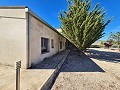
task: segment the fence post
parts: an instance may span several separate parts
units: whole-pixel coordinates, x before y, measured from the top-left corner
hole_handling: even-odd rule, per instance
[[[16,90],[20,90],[20,71],[21,65],[21,61],[17,61],[19,62],[16,62]]]

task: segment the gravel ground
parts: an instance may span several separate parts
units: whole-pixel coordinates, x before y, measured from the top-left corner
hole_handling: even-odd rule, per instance
[[[115,50],[103,49],[99,49],[95,48],[97,49],[88,49],[88,54],[87,54],[90,58],[94,58],[99,60],[111,62],[117,63],[120,62],[120,53],[116,51],[115,53]]]
[[[56,54],[53,56],[44,60],[43,61],[38,63],[38,64],[32,66],[31,69],[55,69],[56,67],[60,62],[64,56],[65,56],[68,51],[66,50],[65,50],[61,52]]]
[[[91,52],[87,53],[91,59],[86,56],[80,57],[79,53],[75,51],[71,51],[67,58],[66,62],[62,68],[59,75],[58,76],[52,88],[52,90],[120,90],[120,64],[118,60],[117,62],[114,60],[116,60],[120,59],[119,57],[119,53],[117,54],[116,55],[114,51],[112,54],[112,52],[109,51],[105,52],[105,49],[103,52],[105,53],[103,54],[102,53],[102,50],[100,51],[96,49],[97,50],[88,50]],[[102,57],[105,55],[109,53],[110,52],[110,55],[108,56],[103,58],[96,58],[98,56],[96,55],[95,57],[91,56],[90,57],[91,53],[101,55],[102,54]],[[112,60],[107,58],[110,56],[111,58],[112,56]],[[115,64],[114,61],[116,62]],[[114,58],[115,56],[115,59]],[[116,58],[117,56],[117,59]]]

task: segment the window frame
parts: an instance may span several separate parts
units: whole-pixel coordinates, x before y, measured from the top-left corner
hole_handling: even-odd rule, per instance
[[[51,48],[54,48],[54,39],[51,39]]]
[[[62,46],[63,42],[61,40],[60,42],[60,49],[62,49]]]
[[[50,52],[50,48],[48,47],[50,47],[49,42],[49,38],[41,37],[41,50],[41,54],[44,54]],[[42,49],[44,47],[45,47],[45,38],[47,41],[47,48],[43,50],[45,50],[44,52]]]

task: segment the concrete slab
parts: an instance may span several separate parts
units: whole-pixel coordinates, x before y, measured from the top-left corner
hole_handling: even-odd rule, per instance
[[[53,73],[55,70],[56,69],[51,69],[49,70],[45,69],[39,70],[41,69],[29,69],[27,70],[22,70],[21,73],[21,81],[20,79],[21,83],[21,89],[19,90],[36,90],[45,83],[48,79]],[[0,90],[15,90],[15,72],[16,72],[14,68],[12,67],[11,67],[0,65]]]
[[[64,60],[62,59],[65,59],[68,53],[68,51],[63,54],[58,54],[59,57],[56,58],[56,56],[53,57],[53,59],[55,58],[57,59],[62,56],[61,60],[59,60],[60,62],[57,62],[58,66],[57,64],[55,68],[49,68],[51,69],[46,68],[38,69],[40,68],[30,69],[26,69],[28,70],[22,69],[21,70],[21,77],[20,81],[21,83],[20,87],[21,86],[20,90],[39,90],[45,88],[48,83],[52,81],[50,80],[53,80],[54,75],[56,74],[62,65],[61,63],[62,61],[62,64]],[[16,83],[15,79],[16,81],[15,76],[16,78],[15,74],[16,75],[15,73],[16,71],[14,67],[7,66],[3,65],[0,64],[0,90],[15,90],[16,85],[15,81]],[[43,66],[44,68],[44,65]]]

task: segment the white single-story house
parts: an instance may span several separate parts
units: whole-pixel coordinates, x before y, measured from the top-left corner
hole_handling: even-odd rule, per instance
[[[65,49],[66,48],[65,44],[66,42],[66,38],[59,33],[58,31],[43,20],[28,8],[29,7],[23,6],[8,6],[6,7],[0,7],[0,64],[15,66],[15,61],[21,60],[22,64],[22,68],[27,68],[31,67],[31,64],[35,64],[43,60],[45,59],[43,58],[49,57]]]

